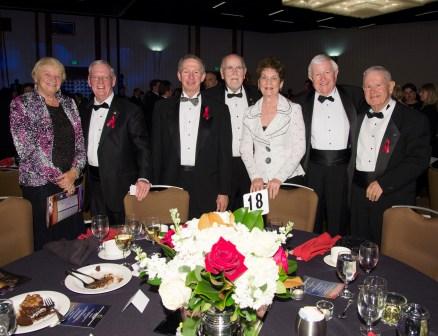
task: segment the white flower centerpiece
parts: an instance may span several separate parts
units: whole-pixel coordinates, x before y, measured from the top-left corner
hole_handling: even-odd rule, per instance
[[[233,212],[215,212],[204,214],[198,219],[189,220],[184,226],[180,223],[178,210],[170,209],[174,225],[159,242],[166,257],[155,254],[148,256],[140,249],[136,250],[138,264],[143,271],[141,275],[148,275],[148,283],[159,286],[159,292],[164,306],[170,310],[185,309],[189,313],[182,323],[181,334],[185,336],[195,336],[201,322],[200,315],[213,309],[217,311],[228,311],[232,313],[231,321],[239,321],[242,334],[246,336],[257,335],[260,328],[257,313],[265,310],[273,301],[275,295],[286,298],[291,297],[284,283],[297,268],[296,262],[287,258],[287,252],[281,247],[291,235],[293,223],[289,223],[277,231],[265,231],[262,217],[260,211],[250,212],[243,208]]]

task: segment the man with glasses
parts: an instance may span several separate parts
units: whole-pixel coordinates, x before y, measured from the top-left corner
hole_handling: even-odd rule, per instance
[[[180,97],[171,97],[159,101],[155,106],[153,117],[152,145],[153,161],[153,183],[178,186],[187,190],[190,196],[189,218],[198,217],[203,213],[213,211],[225,211],[228,207],[231,184],[231,126],[229,112],[226,105],[207,96],[200,91],[201,83],[205,78],[205,68],[201,58],[190,54],[181,58],[178,64],[177,76],[182,86],[182,92]]]
[[[242,133],[242,124],[246,110],[256,102],[262,96],[255,86],[243,85],[247,69],[243,58],[236,54],[229,54],[222,59],[220,74],[225,83],[216,86],[206,91],[206,94],[224,103],[228,106],[230,112],[232,129],[232,178],[230,204],[229,208],[232,210],[242,207],[243,203],[243,195],[249,192],[251,182],[244,164],[241,159],[239,150]]]
[[[124,224],[124,210],[123,199],[132,185],[136,185],[136,195],[138,200],[144,199],[148,194],[150,187],[149,179],[150,173],[150,155],[147,131],[143,113],[139,107],[126,99],[120,98],[114,95],[113,89],[116,84],[116,76],[112,67],[106,61],[96,60],[89,67],[88,83],[94,94],[94,99],[81,111],[81,115],[86,146],[88,167],[87,171],[88,175],[87,187],[90,198],[90,208],[92,215],[101,214],[107,215],[111,225]]]

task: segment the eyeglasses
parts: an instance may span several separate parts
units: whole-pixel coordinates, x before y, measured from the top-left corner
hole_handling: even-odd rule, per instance
[[[111,80],[113,78],[110,76],[91,76],[90,79],[92,82],[97,82],[102,81],[106,82]]]

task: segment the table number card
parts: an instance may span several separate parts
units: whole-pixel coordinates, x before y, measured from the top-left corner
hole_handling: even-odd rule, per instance
[[[143,312],[150,300],[141,290],[138,290],[128,301],[121,311],[123,312],[131,303],[135,306],[140,313],[144,313]]]
[[[243,206],[251,211],[258,210],[262,210],[262,215],[269,213],[269,200],[268,193],[267,189],[263,189],[263,190],[250,193],[244,194],[243,199]]]

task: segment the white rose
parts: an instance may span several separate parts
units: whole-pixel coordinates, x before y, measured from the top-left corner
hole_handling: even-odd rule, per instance
[[[162,300],[163,304],[167,309],[171,310],[175,310],[180,308],[187,304],[190,298],[191,294],[191,289],[185,286],[184,281],[174,278],[169,281],[166,280],[162,282],[159,288],[159,293]]]

